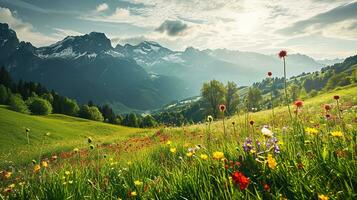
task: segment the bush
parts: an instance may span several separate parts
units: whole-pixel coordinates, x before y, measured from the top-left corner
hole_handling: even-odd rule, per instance
[[[47,115],[51,113],[52,111],[52,106],[50,102],[44,99],[37,97],[32,97],[27,100],[27,102],[26,102],[32,114],[39,115]]]
[[[10,99],[9,100],[10,109],[15,111],[18,112],[22,113],[29,114],[30,112],[26,104],[23,100],[21,96],[22,95],[16,94],[15,95],[11,95]]]
[[[78,105],[76,101],[68,98],[65,98],[63,104],[63,114],[73,116],[77,116],[79,111],[80,110]]]
[[[97,107],[95,106],[93,106],[83,105],[80,110],[79,112],[79,116],[82,118],[88,119],[96,121],[103,121],[104,119],[101,113]]]
[[[150,115],[148,115],[143,118],[141,126],[144,127],[155,127],[157,124],[156,120]]]

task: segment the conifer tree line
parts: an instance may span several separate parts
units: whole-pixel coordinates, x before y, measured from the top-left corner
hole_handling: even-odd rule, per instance
[[[150,115],[143,116],[132,113],[125,115],[117,115],[108,104],[100,105],[95,105],[91,100],[86,104],[81,105],[76,102],[76,100],[60,95],[53,90],[49,90],[41,84],[33,82],[28,82],[21,80],[17,82],[13,81],[7,70],[3,66],[0,69],[0,104],[9,105],[10,109],[21,113],[37,115],[47,115],[53,113],[62,114],[97,121],[101,121],[113,124],[123,125],[133,127],[152,127],[157,126],[157,121]]]

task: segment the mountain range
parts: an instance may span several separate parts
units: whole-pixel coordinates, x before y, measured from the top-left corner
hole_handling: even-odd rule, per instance
[[[52,45],[38,48],[27,42],[20,42],[15,31],[11,30],[8,25],[0,23],[0,65],[5,66],[15,80],[23,80],[39,82],[61,94],[77,99],[81,104],[92,100],[100,104],[107,103],[113,106],[117,111],[124,112],[132,110],[152,110],[175,100],[197,95],[203,82],[213,79],[224,81],[233,81],[240,85],[248,85],[265,77],[267,71],[271,71],[277,76],[282,76],[282,63],[276,55],[267,55],[251,52],[234,51],[226,49],[206,50],[201,50],[191,47],[187,48],[183,51],[174,51],[164,47],[155,42],[145,41],[135,45],[126,44],[117,46],[113,48],[111,42],[104,33],[93,32],[79,36],[69,36]],[[292,54],[287,57],[288,75],[291,76],[306,72],[318,71],[329,62],[321,63],[303,54]]]

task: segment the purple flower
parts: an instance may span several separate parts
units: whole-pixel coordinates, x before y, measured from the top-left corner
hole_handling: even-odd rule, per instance
[[[247,137],[243,144],[243,148],[245,152],[250,152],[252,149],[253,148],[252,141],[249,137]]]

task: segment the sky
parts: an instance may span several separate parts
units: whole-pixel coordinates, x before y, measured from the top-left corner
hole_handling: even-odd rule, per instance
[[[112,45],[129,43],[136,44],[145,40],[154,41],[173,50],[183,50],[188,47],[194,47],[202,50],[223,48],[242,51],[250,51],[268,54],[276,54],[279,50],[284,49],[294,53],[302,53],[318,59],[324,59],[343,58],[357,54],[357,0],[283,0],[144,0],[110,0],[106,1],[90,0],[0,0],[0,22],[9,24],[11,28],[15,30],[20,40],[30,42],[37,47],[49,45],[58,41],[69,35],[82,35],[93,31],[105,33],[112,41]]]

